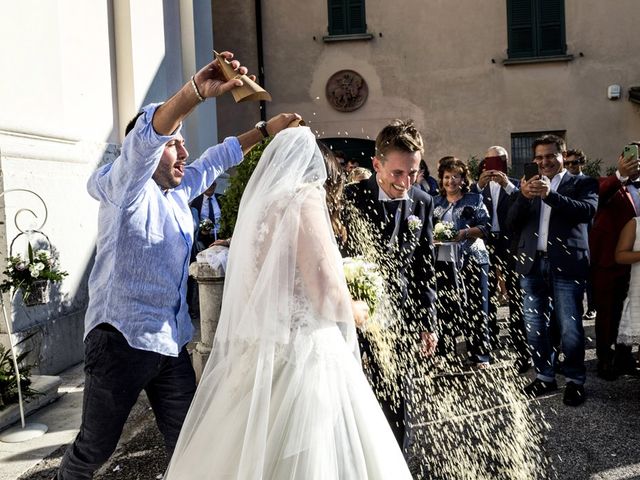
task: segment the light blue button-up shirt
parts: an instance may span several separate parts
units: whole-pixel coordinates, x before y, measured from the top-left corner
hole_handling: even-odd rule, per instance
[[[243,157],[242,150],[237,138],[231,137],[205,151],[201,157],[185,167],[185,174],[180,185],[174,189],[163,191],[152,178],[163,152],[164,145],[174,137],[158,135],[150,123],[159,103],[145,107],[133,130],[125,137],[121,154],[115,161],[96,170],[89,180],[88,189],[91,196],[100,201],[98,220],[99,224],[95,262],[89,280],[89,302],[85,319],[85,336],[100,323],[109,323],[121,332],[133,348],[156,352],[164,355],[177,356],[184,345],[191,339],[193,330],[186,300],[186,290],[190,252],[193,242],[193,220],[188,203],[202,193],[223,172],[241,162]]]

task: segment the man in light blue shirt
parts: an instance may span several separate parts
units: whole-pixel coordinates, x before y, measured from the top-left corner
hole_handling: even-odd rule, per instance
[[[141,391],[146,391],[170,456],[196,388],[194,372],[185,347],[193,333],[186,300],[187,270],[193,239],[193,222],[188,203],[199,195],[223,172],[241,162],[244,154],[264,137],[277,133],[298,117],[294,114],[281,114],[237,137],[228,137],[223,143],[210,148],[197,160],[187,166],[188,153],[180,129],[182,122],[196,106],[207,98],[219,96],[242,83],[239,79],[225,80],[216,60],[199,71],[176,94],[163,104],[147,105],[129,126],[120,157],[95,171],[88,183],[89,194],[100,202],[96,257],[89,281],[90,300],[85,319],[85,383],[82,422],[78,436],[64,455],[57,479],[92,479],[93,472],[105,462],[114,451],[126,420]],[[248,71],[233,59],[233,67],[242,75]],[[233,55],[225,51],[224,56],[231,61]]]

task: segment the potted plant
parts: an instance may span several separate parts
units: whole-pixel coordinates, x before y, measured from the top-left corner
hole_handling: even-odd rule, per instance
[[[9,256],[7,260],[7,265],[3,273],[5,277],[0,286],[1,292],[6,292],[13,288],[15,292],[21,289],[25,305],[30,306],[47,303],[49,299],[49,287],[51,282],[60,282],[68,273],[59,269],[57,258],[47,250],[42,249],[34,251],[29,243],[27,258],[23,258],[20,254]]]

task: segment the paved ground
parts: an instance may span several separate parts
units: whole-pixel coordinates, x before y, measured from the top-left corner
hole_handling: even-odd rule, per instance
[[[545,442],[547,453],[556,469],[547,477],[565,480],[617,480],[640,479],[640,378],[622,377],[613,383],[598,379],[595,374],[594,345],[590,341],[587,353],[588,382],[587,387],[588,401],[578,409],[562,405],[562,389],[557,393],[540,399],[539,410],[551,427]],[[141,398],[131,416],[116,453],[98,474],[96,479],[160,479],[167,462],[162,446],[162,442],[145,398]],[[63,453],[63,446],[52,453],[18,479],[48,480],[52,477]],[[55,404],[47,408],[55,411]]]

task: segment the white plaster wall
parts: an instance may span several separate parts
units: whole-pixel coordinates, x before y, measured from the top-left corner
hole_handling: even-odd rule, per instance
[[[0,0],[0,141],[0,190],[23,188],[37,192],[46,201],[49,217],[43,229],[59,252],[61,267],[70,273],[59,288],[52,289],[52,302],[44,306],[24,308],[19,295],[12,301],[5,295],[16,341],[30,334],[36,334],[24,348],[30,349],[41,373],[56,373],[83,358],[83,320],[88,298],[86,284],[94,257],[98,204],[86,192],[87,179],[97,166],[116,157],[126,122],[146,103],[164,100],[174,93],[196,69],[195,63],[203,61],[203,54],[212,49],[211,15],[210,4],[204,0],[107,0],[24,0],[18,1]],[[11,240],[20,232],[13,224],[14,215],[20,208],[30,208],[42,219],[43,211],[35,198],[9,191],[0,202],[0,257],[6,256]],[[215,102],[211,102],[193,116],[196,120],[185,129],[187,142],[191,131],[195,142],[189,146],[194,156],[215,141]],[[22,228],[32,228],[30,214],[20,216]],[[210,132],[207,145],[197,139],[197,133]],[[7,344],[6,326],[0,325],[0,342]],[[17,242],[14,254],[24,249],[24,242]]]

